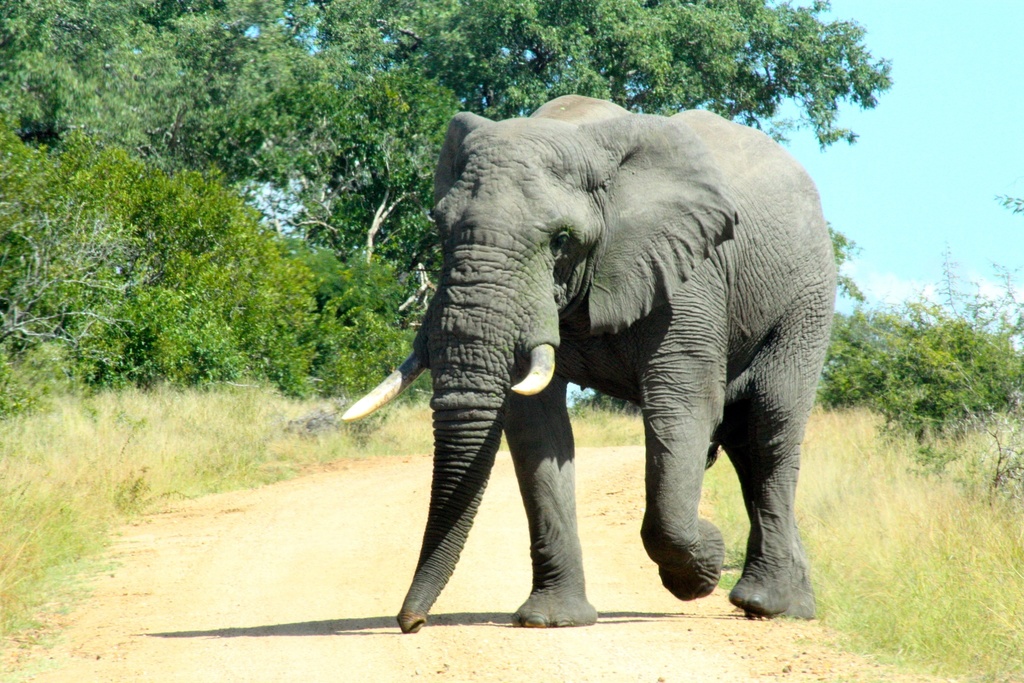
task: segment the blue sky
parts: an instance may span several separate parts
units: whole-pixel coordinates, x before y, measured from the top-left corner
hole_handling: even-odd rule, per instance
[[[1015,284],[1024,286],[1024,216],[1012,214],[995,200],[996,195],[1024,196],[1024,0],[980,0],[974,3],[909,0],[833,0],[831,17],[854,20],[867,29],[866,44],[873,55],[891,60],[894,86],[880,97],[876,109],[862,111],[850,105],[841,109],[840,122],[860,135],[856,144],[837,143],[822,152],[808,130],[793,133],[788,147],[817,182],[827,220],[857,243],[861,250],[848,272],[868,296],[870,303],[896,303],[941,281],[947,248],[963,281],[984,284],[997,280],[992,264],[1020,270]],[[850,310],[849,302],[840,302],[840,310]]]

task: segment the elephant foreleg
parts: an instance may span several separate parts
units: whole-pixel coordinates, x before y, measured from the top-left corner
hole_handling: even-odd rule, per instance
[[[687,325],[668,326],[663,338],[652,353],[642,381],[646,455],[646,507],[641,532],[645,550],[658,566],[663,585],[680,600],[693,600],[710,594],[718,584],[724,557],[724,543],[720,532],[710,521],[699,518],[698,509],[712,435],[721,418],[725,389],[725,311],[717,310],[699,315],[682,312],[673,314]]]
[[[712,424],[709,416],[686,406],[644,406],[644,414],[647,450],[646,486],[647,492],[647,506],[641,530],[642,539],[649,556],[658,564],[663,585],[680,600],[693,600],[710,594],[718,584],[724,557],[724,542],[718,529],[710,521],[698,517],[698,507]]]
[[[529,627],[552,627],[588,625],[596,622],[597,613],[586,598],[581,549],[578,536],[575,505],[574,444],[565,400],[566,382],[557,376],[544,391],[534,397],[511,395],[506,413],[505,430],[529,524],[533,570],[533,586],[530,596],[513,617],[514,625]]]

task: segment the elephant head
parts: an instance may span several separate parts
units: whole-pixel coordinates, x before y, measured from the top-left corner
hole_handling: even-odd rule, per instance
[[[526,394],[541,392],[554,371],[554,349],[560,345],[560,320],[575,314],[588,316],[591,334],[619,333],[669,299],[697,265],[731,234],[737,215],[709,151],[685,125],[668,118],[630,114],[605,102],[596,109],[581,98],[562,98],[546,105],[534,117],[496,122],[465,112],[451,120],[436,171],[434,216],[443,246],[443,273],[410,357],[379,389],[351,409],[345,418],[359,417],[387,401],[424,368],[431,369],[433,385],[434,466],[428,522],[415,575],[398,620],[404,632],[416,631],[426,621],[426,614],[452,574],[483,493],[500,440],[505,402],[511,389]]]

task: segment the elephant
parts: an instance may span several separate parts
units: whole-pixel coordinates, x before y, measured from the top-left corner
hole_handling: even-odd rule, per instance
[[[698,109],[667,117],[629,112],[612,103],[573,95],[553,99],[528,117],[494,121],[465,111],[451,119],[436,167],[433,216],[442,246],[443,270],[408,359],[380,386],[348,410],[345,420],[357,419],[386,403],[426,369],[431,370],[434,456],[428,519],[412,583],[397,618],[403,633],[417,632],[453,572],[482,497],[504,430],[527,515],[533,575],[530,596],[512,617],[513,625],[529,627],[581,626],[596,623],[597,612],[587,599],[575,508],[574,443],[566,399],[568,382],[638,404],[644,425],[646,505],[640,531],[643,547],[658,567],[662,585],[682,601],[708,596],[719,583],[725,548],[720,530],[697,514],[704,473],[721,447],[735,467],[751,525],[742,574],[728,598],[750,617],[815,617],[815,600],[794,510],[801,446],[828,344],[836,289],[834,253],[816,187],[802,167],[778,144],[761,132]]]

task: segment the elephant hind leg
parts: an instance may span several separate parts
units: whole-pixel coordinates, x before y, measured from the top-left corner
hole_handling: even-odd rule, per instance
[[[794,501],[799,459],[799,444],[787,443],[768,445],[761,441],[758,428],[741,429],[754,423],[763,422],[765,417],[752,415],[750,402],[727,408],[725,420],[731,423],[730,438],[723,441],[723,446],[738,475],[750,523],[750,529],[742,577],[730,593],[730,601],[751,617],[768,617],[782,615],[811,619],[815,617],[815,600],[810,581],[809,563],[801,542],[794,512]]]
[[[794,506],[802,439],[811,410],[828,336],[805,328],[816,323],[808,314],[787,327],[790,336],[776,335],[766,351],[750,369],[750,389],[746,399],[728,406],[724,412],[723,424],[716,434],[738,473],[750,523],[750,532],[743,575],[730,594],[730,600],[750,616],[772,616],[780,614],[803,618],[814,618],[816,609],[808,561],[797,526]]]

